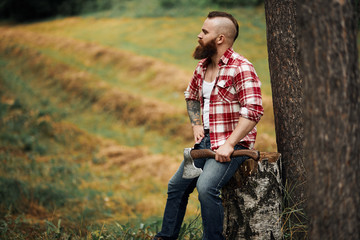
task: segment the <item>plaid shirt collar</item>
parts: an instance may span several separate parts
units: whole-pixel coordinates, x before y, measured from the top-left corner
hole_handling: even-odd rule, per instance
[[[223,65],[227,65],[230,59],[231,59],[234,52],[233,48],[232,47],[228,49],[227,50],[222,56],[220,59],[218,64],[221,66]],[[207,58],[200,61],[200,64],[204,70],[206,69],[208,65],[211,61],[211,59],[209,58]]]
[[[223,65],[227,65],[234,52],[233,48],[229,48],[220,59],[220,60],[219,64],[223,63]]]

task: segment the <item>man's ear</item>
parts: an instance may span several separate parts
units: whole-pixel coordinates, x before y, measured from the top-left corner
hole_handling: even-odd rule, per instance
[[[222,34],[220,34],[217,39],[217,44],[222,44],[225,40],[225,36]]]

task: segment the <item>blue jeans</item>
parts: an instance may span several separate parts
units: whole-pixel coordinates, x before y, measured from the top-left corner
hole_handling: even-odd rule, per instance
[[[183,161],[176,173],[170,180],[168,184],[168,196],[163,218],[162,229],[156,236],[168,240],[173,240],[177,239],[184,218],[189,196],[193,191],[196,186],[201,207],[201,213],[203,225],[203,240],[220,240],[224,239],[222,234],[223,230],[223,222],[224,214],[222,202],[220,195],[220,190],[230,179],[239,167],[248,157],[244,156],[233,158],[230,162],[222,163],[218,162],[214,159],[210,158],[206,159],[196,159],[195,162],[196,167],[202,168],[203,172],[198,178],[192,179],[182,179],[183,169]],[[199,149],[210,149],[210,138],[207,133],[200,144],[196,144],[194,148]],[[237,145],[234,149],[243,149],[245,148]]]

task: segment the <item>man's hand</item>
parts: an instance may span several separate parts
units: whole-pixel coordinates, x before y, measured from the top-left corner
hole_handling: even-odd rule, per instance
[[[225,143],[225,144],[219,147],[216,151],[215,160],[219,162],[227,162],[231,161],[230,155],[234,152],[234,147],[233,147],[229,144]]]
[[[204,136],[204,130],[202,125],[194,125],[193,127],[192,125],[194,138],[196,144],[200,143]]]

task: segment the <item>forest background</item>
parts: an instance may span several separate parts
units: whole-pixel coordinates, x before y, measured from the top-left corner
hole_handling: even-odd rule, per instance
[[[161,228],[161,219],[166,199],[166,184],[182,160],[183,149],[193,145],[183,94],[196,64],[191,55],[197,44],[197,35],[208,12],[214,10],[223,10],[231,13],[238,19],[240,27],[239,36],[234,49],[246,57],[253,63],[262,82],[262,86],[265,114],[258,126],[258,137],[256,148],[261,151],[276,151],[276,147],[269,72],[267,58],[265,14],[262,1],[256,0],[233,1],[229,0],[127,0],[123,1],[107,0],[67,0],[47,1],[1,0],[0,5],[0,15],[2,19],[0,27],[0,239],[50,239],[57,238],[70,239],[149,239]],[[191,196],[187,216],[179,239],[201,239],[201,221],[199,217],[199,205],[196,193]]]

